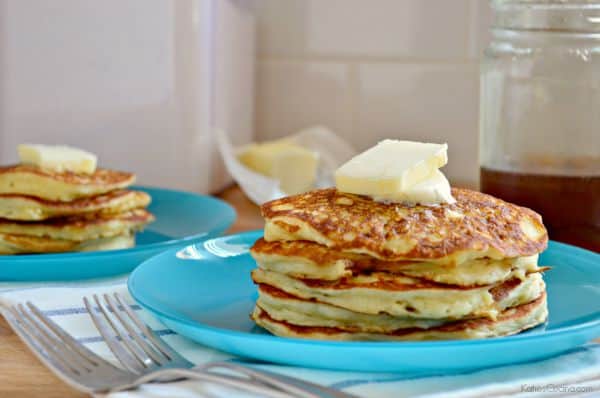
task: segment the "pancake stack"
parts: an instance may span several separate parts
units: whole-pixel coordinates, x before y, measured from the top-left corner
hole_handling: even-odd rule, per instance
[[[250,251],[259,266],[251,273],[260,293],[252,317],[257,324],[278,336],[332,340],[426,340],[479,338],[514,334],[544,322],[547,317],[546,295],[542,272],[546,269],[537,265],[538,254],[546,248],[548,237],[540,216],[532,211],[481,193],[463,189],[451,189],[456,203],[431,206],[412,206],[376,202],[367,197],[343,193],[333,188],[314,191],[269,202],[261,207],[266,221],[264,238],[254,244]]]
[[[27,165],[12,166],[0,167],[0,254],[43,253],[78,251],[109,250],[131,247],[135,245],[134,233],[153,220],[154,216],[144,208],[149,205],[151,198],[144,192],[125,189],[135,181],[135,174],[103,169],[98,169],[92,174],[80,174],[67,171],[58,173]]]

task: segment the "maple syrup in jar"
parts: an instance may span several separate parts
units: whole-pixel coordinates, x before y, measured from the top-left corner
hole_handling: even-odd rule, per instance
[[[583,247],[600,253],[600,176],[570,176],[533,174],[495,170],[481,167],[481,190],[492,195],[517,204],[533,209],[542,215],[544,224],[548,230],[551,239]]]
[[[600,1],[582,0],[492,0],[491,5],[494,11],[491,42],[485,51],[481,67],[480,124],[480,186],[482,191],[511,202],[531,208],[541,214],[551,239],[565,242],[600,252]]]

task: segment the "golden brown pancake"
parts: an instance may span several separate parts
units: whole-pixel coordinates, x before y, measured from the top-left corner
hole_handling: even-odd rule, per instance
[[[462,189],[451,190],[457,203],[426,206],[379,202],[365,196],[342,193],[330,187],[265,203],[261,209],[266,222],[264,236],[249,250],[259,267],[252,272],[252,279],[258,286],[259,295],[252,317],[257,324],[280,336],[340,340],[432,340],[492,337],[513,334],[544,322],[547,316],[545,285],[541,273],[548,268],[537,266],[538,255],[547,245],[548,235],[539,215],[533,211],[478,192]]]
[[[97,239],[81,242],[74,248],[74,251],[81,252],[103,251],[112,250],[118,250],[133,247],[135,246],[135,233],[124,233],[126,234],[110,237]]]
[[[52,201],[69,201],[83,197],[95,196],[131,185],[135,180],[135,174],[105,169],[98,169],[92,174],[81,174],[67,171],[61,173],[53,172],[29,165],[0,166],[0,194],[18,194],[36,197]]]
[[[41,237],[0,234],[0,255],[15,254],[54,253],[68,252],[89,251],[110,250],[123,249],[135,246],[135,239],[133,234],[125,233],[125,234],[104,238],[95,239],[81,242],[77,241],[60,240]]]
[[[18,194],[0,194],[0,218],[22,221],[41,221],[53,218],[94,213],[101,214],[115,214],[148,206],[151,199],[147,193],[141,191],[117,190],[101,195],[81,198],[67,202],[46,200],[35,197]]]
[[[147,224],[154,220],[154,215],[143,209],[138,209],[113,215],[109,214],[94,214],[86,216],[74,216],[65,218],[53,219],[42,222],[24,222],[5,220],[0,220],[0,234],[47,238],[55,240],[63,240],[80,242],[95,239],[120,235],[130,231],[136,231],[141,229]]]
[[[527,273],[542,270],[537,265],[537,255],[496,260],[488,258],[475,259],[456,265],[452,260],[448,263],[441,259],[427,261],[407,260],[385,261],[362,254],[340,252],[309,241],[280,241],[268,242],[260,238],[249,251],[261,269],[279,272],[294,277],[309,279],[335,280],[353,275],[378,271],[425,279],[436,282],[466,286],[496,283],[516,277],[523,279]]]
[[[424,280],[381,273],[354,276],[335,281],[329,281],[293,278],[276,272],[268,271],[259,268],[252,271],[252,279],[256,284],[269,285],[296,297],[308,300],[314,300],[356,312],[375,315],[383,313],[398,317],[407,317],[425,319],[457,319],[476,316],[494,318],[501,310],[532,300],[544,291],[545,285],[539,272],[530,274],[523,280],[513,279],[494,285],[465,287],[461,286],[440,284]]]
[[[546,248],[548,237],[539,215],[532,210],[514,205],[482,193],[464,189],[453,188],[452,193],[457,203],[432,206],[409,206],[395,203],[389,204],[377,202],[367,197],[339,192],[334,187],[309,192],[272,201],[264,204],[261,209],[266,221],[264,239],[269,242],[302,240],[315,242],[341,252],[362,253],[384,260],[400,260],[417,259],[421,260],[444,259],[459,264],[474,258],[487,258],[498,259],[536,255]]]
[[[325,340],[372,340],[381,341],[430,340],[465,339],[484,338],[511,335],[536,326],[546,321],[547,315],[546,293],[542,293],[540,296],[530,302],[504,310],[495,320],[483,318],[460,320],[428,328],[402,328],[391,332],[381,333],[353,332],[334,327],[312,326],[299,326],[286,321],[274,319],[257,304],[251,318],[259,325],[277,336]]]
[[[393,331],[402,328],[414,327],[427,328],[440,325],[452,320],[449,319],[433,319],[405,317],[395,317],[384,313],[378,314],[366,314],[355,312],[336,306],[324,303],[314,299],[303,299],[292,295],[272,286],[262,284],[258,286],[258,294],[257,305],[274,319],[288,322],[295,325],[304,326],[317,326],[336,327],[348,331],[357,332],[384,333]]]

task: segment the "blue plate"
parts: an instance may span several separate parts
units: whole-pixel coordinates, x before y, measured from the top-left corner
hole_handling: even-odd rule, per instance
[[[126,273],[132,270],[143,261],[170,248],[183,247],[202,240],[219,236],[230,227],[235,219],[235,211],[223,201],[207,196],[184,192],[157,188],[133,187],[151,194],[152,202],[148,209],[156,216],[156,221],[151,224],[142,232],[136,235],[136,246],[130,249],[77,253],[20,255],[16,256],[0,256],[0,281],[44,281],[71,280],[104,277]]]
[[[257,294],[249,273],[256,266],[247,250],[263,233],[258,231],[209,240],[178,250],[171,250],[146,261],[130,275],[128,283],[130,293],[140,305],[154,314],[171,329],[200,343],[240,356],[272,362],[318,368],[377,372],[442,370],[454,371],[516,363],[550,357],[578,346],[600,336],[600,255],[568,245],[551,242],[548,249],[540,258],[540,264],[554,266],[545,276],[548,287],[550,319],[547,324],[514,336],[476,340],[428,342],[332,342],[282,338],[271,335],[255,325],[249,318]]]

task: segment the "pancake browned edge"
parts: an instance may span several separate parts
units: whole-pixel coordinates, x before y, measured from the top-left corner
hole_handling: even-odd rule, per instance
[[[428,328],[405,328],[386,333],[351,332],[339,328],[318,326],[298,326],[285,321],[274,319],[257,305],[251,317],[256,323],[278,336],[298,338],[326,340],[357,340],[361,341],[370,340],[382,341],[425,340],[469,339],[511,335],[536,326],[545,321],[547,317],[546,294],[544,293],[533,301],[505,310],[494,320],[482,318],[455,321]]]
[[[464,287],[434,283],[413,278],[406,278],[378,272],[368,276],[361,275],[336,281],[309,280],[294,278],[278,273],[257,269],[252,272],[252,279],[256,284],[272,286],[289,294],[307,300],[313,300],[342,308],[358,313],[375,315],[383,313],[398,317],[429,319],[459,319],[467,317],[484,317],[495,318],[499,313],[507,308],[533,300],[546,289],[540,273],[532,273],[522,280],[516,278],[493,285]]]
[[[432,206],[410,206],[397,203],[381,203],[364,196],[342,193],[331,187],[264,203],[261,209],[266,221],[264,238],[256,241],[250,251],[258,266],[252,273],[252,279],[259,287],[259,295],[252,318],[261,326],[279,336],[341,340],[426,340],[480,338],[513,334],[544,322],[547,316],[545,285],[541,273],[548,268],[537,266],[538,255],[547,245],[547,233],[537,213],[482,193],[461,189],[452,189],[457,203]]]
[[[94,213],[98,214],[116,214],[139,208],[147,207],[150,203],[151,199],[147,193],[141,191],[123,190],[116,190],[105,194],[77,199],[68,202],[47,200],[31,196],[16,194],[0,194],[0,218],[21,221],[41,221],[54,218]]]
[[[124,234],[103,238],[94,239],[83,242],[28,236],[0,234],[0,254],[4,255],[27,254],[58,253],[69,252],[96,251],[113,250],[129,248],[135,246],[135,236],[129,232],[125,232]]]
[[[402,276],[419,278],[446,284],[466,286],[491,284],[514,278],[523,279],[527,273],[541,271],[546,269],[537,265],[538,255],[500,259],[480,258],[457,264],[444,258],[426,261],[418,260],[405,260],[387,261],[361,254],[340,252],[312,242],[304,241],[281,241],[267,242],[262,238],[257,240],[249,251],[261,269],[277,272],[303,279],[337,280],[341,278],[376,272],[385,272]]]
[[[0,220],[0,233],[7,235],[27,236],[80,242],[95,239],[120,235],[129,231],[138,231],[155,219],[153,215],[144,209],[138,209],[118,214],[95,214],[53,219],[42,222],[24,222],[5,220]]]
[[[78,198],[98,195],[115,190],[124,188],[132,184],[135,180],[135,175],[131,173],[98,168],[93,174],[84,174],[67,171],[59,173],[45,170],[37,167],[26,165],[0,166],[0,192],[5,194],[10,193],[32,196],[53,201],[70,201]]]
[[[532,210],[512,204],[482,193],[464,189],[453,188],[452,193],[457,203],[432,206],[409,206],[396,203],[381,203],[364,196],[342,193],[332,187],[283,198],[262,204],[261,210],[266,221],[264,237],[266,241],[290,241],[303,240],[317,243],[341,252],[360,253],[384,260],[428,260],[443,259],[459,263],[475,258],[486,258],[499,259],[535,255],[546,249],[548,237],[540,216]]]

